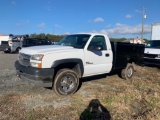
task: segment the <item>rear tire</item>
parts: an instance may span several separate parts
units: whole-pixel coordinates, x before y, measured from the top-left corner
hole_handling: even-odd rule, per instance
[[[79,84],[79,79],[78,75],[75,71],[68,69],[61,69],[63,70],[59,70],[56,75],[54,82],[53,88],[56,94],[62,96],[64,96],[69,95],[75,93],[78,88]]]
[[[16,50],[16,51],[18,54],[21,49],[19,46]]]
[[[131,79],[134,73],[134,68],[132,64],[127,64],[126,68],[121,71],[121,77],[126,80],[127,80]]]

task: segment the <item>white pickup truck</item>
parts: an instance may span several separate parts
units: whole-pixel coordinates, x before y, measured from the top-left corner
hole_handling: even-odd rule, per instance
[[[130,79],[132,77],[134,70],[133,62],[139,64],[143,63],[144,45],[125,43],[111,42],[106,34],[86,33],[84,34],[76,34],[68,35],[61,40],[57,45],[39,46],[26,48],[22,48],[19,53],[19,57],[15,64],[17,71],[18,76],[21,76],[38,85],[46,87],[52,87],[58,95],[68,95],[74,93],[77,89],[79,85],[79,78],[96,75],[100,74],[109,73],[113,70],[120,70],[122,78],[126,79]]]

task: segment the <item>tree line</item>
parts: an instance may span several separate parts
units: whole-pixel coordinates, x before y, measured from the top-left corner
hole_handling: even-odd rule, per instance
[[[53,42],[57,42],[61,40],[62,38],[66,36],[67,35],[60,35],[48,34],[42,33],[38,34],[34,33],[35,34],[31,34],[30,37],[33,38],[47,39],[51,40]],[[117,42],[121,42],[127,40],[127,38],[110,38],[110,41]],[[147,41],[147,39],[144,40]]]
[[[31,34],[30,37],[31,38],[35,38],[44,39],[48,39],[52,41],[53,42],[57,42],[61,40],[65,35],[58,35],[48,34],[42,33],[38,34],[34,33],[35,34]]]

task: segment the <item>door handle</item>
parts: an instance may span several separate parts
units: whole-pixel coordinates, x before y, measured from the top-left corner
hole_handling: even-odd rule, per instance
[[[106,57],[109,57],[109,54],[105,54]]]

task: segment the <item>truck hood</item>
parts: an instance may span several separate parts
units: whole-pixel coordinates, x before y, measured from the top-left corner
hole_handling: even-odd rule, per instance
[[[56,45],[45,45],[43,46],[36,46],[32,47],[22,48],[20,51],[20,53],[31,54],[29,55],[38,54],[49,54],[55,52],[62,52],[63,50],[63,52],[67,51],[65,52],[70,51],[72,51],[76,49],[70,46],[66,46]]]
[[[145,48],[144,54],[145,53],[150,54],[160,54],[160,49],[149,48]]]

